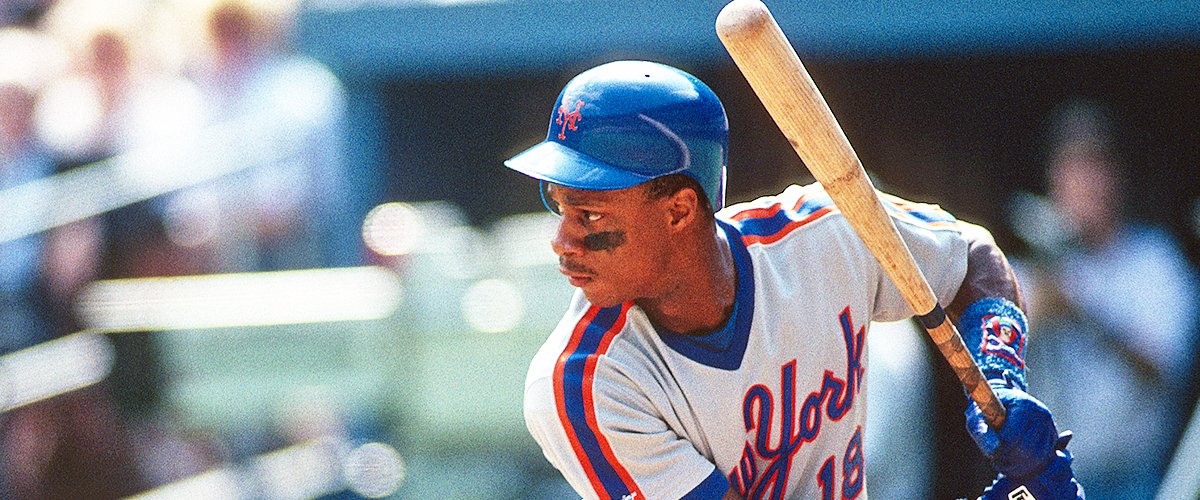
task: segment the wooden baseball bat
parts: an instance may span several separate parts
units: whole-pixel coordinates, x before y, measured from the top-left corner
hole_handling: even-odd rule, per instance
[[[860,161],[815,84],[766,6],[759,0],[734,0],[722,9],[716,20],[717,34],[735,62],[777,124],[814,176],[824,187],[844,216],[897,287],[982,412],[991,427],[999,430],[1007,415],[968,351],[952,322],[947,319],[944,311],[886,210]]]

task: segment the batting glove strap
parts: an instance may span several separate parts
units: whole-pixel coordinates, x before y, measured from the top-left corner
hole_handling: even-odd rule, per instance
[[[968,306],[959,318],[959,330],[965,344],[983,373],[990,380],[1009,378],[1022,391],[1027,391],[1024,355],[1027,333],[1027,318],[1017,305],[1004,298],[984,298]]]
[[[1054,500],[1085,499],[1085,492],[1074,476],[1071,464],[1073,459],[1071,453],[1065,449],[1072,435],[1068,431],[1062,434],[1057,441],[1054,457],[1040,473],[1029,477],[1019,478],[999,474],[991,486],[984,490],[981,500]]]

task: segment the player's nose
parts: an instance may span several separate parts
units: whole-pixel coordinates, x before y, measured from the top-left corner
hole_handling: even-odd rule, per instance
[[[551,240],[551,245],[554,252],[559,256],[576,256],[582,254],[584,250],[582,234],[570,227],[566,218],[559,221],[555,235]]]

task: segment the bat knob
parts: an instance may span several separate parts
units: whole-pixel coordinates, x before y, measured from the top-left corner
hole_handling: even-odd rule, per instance
[[[775,25],[773,17],[761,0],[733,0],[724,7],[718,15],[716,22],[716,29],[719,36],[724,39],[731,37],[739,37],[758,32]]]

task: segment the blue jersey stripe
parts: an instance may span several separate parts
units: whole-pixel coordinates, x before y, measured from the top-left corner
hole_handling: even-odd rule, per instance
[[[569,355],[563,366],[563,402],[569,422],[567,424],[571,426],[597,477],[610,497],[619,498],[630,493],[630,487],[624,483],[613,464],[609,463],[602,449],[597,435],[599,430],[591,427],[587,420],[584,398],[584,391],[590,391],[591,387],[584,387],[585,368],[589,358],[595,356],[606,333],[613,328],[621,316],[622,306],[615,306],[599,310],[591,322],[585,328],[576,350]]]
[[[720,470],[714,468],[713,472],[703,481],[691,491],[683,496],[680,500],[704,500],[721,499],[726,492],[729,486],[729,480],[721,474]]]
[[[739,228],[741,233],[745,236],[757,236],[764,237],[773,235],[785,229],[787,225],[793,222],[802,220],[817,211],[833,205],[832,200],[823,193],[816,196],[808,196],[800,206],[794,209],[782,206],[779,211],[769,217],[761,218],[749,218],[740,221]]]

